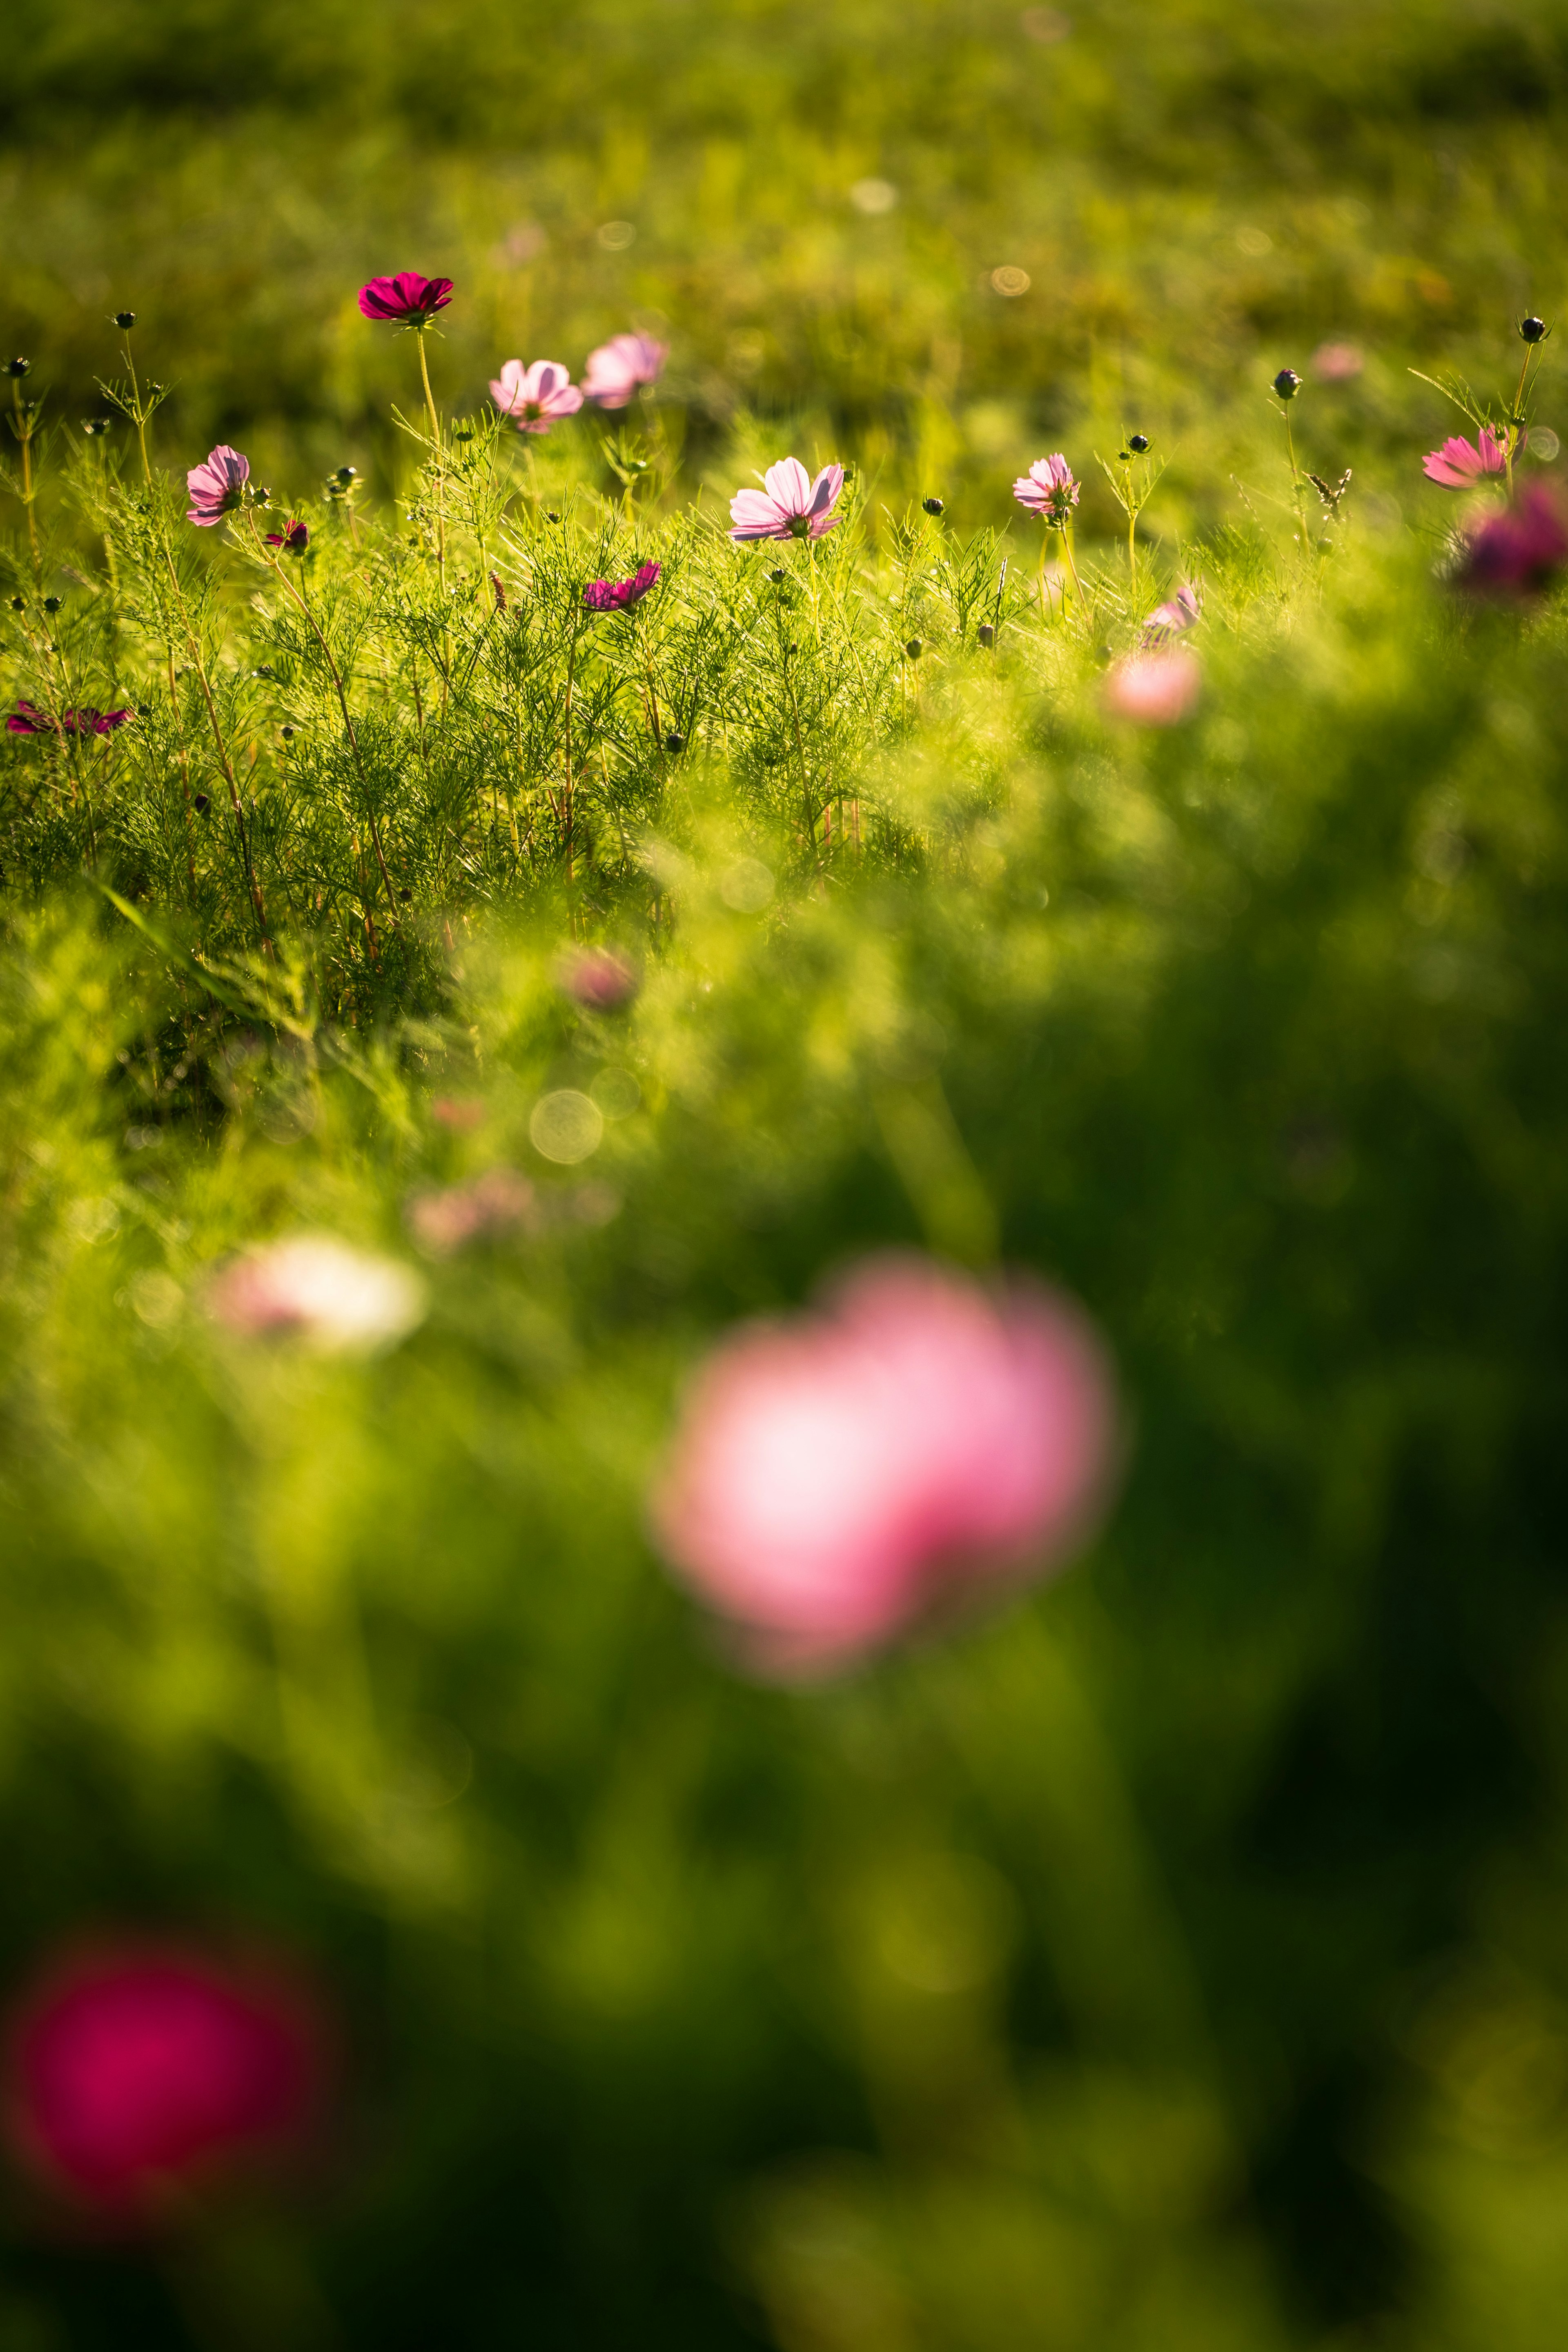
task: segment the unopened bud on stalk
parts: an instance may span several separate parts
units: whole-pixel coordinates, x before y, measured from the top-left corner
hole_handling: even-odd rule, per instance
[[[922,501],[923,510],[929,515],[939,518],[944,510],[944,503],[942,499],[935,497],[927,497]]]
[[[205,815],[210,805],[210,800],[208,795],[203,793],[197,793],[193,798],[193,805],[197,814]]]
[[[546,518],[549,522],[559,524],[562,519],[559,510],[551,509],[546,511]]]
[[[504,585],[500,575],[492,572],[489,576],[493,593],[495,609],[498,614],[504,614],[508,608]]]
[[[1540,317],[1533,315],[1528,316],[1520,322],[1518,331],[1522,340],[1529,345],[1535,345],[1542,341],[1550,331],[1545,322]]]
[[[664,740],[664,749],[668,755],[676,756],[685,749],[685,739],[680,733],[671,730],[666,734]]]
[[[784,569],[781,567],[776,567],[770,570],[768,575],[769,580],[775,584],[782,583],[785,581],[788,575]]]
[[[989,648],[994,645],[994,630],[991,624],[984,624],[979,626],[977,634],[979,644],[984,647]]]
[[[133,328],[136,322],[136,314],[133,310],[123,310],[115,314],[113,321],[117,328],[127,332]]]
[[[110,420],[103,418],[91,418],[82,421],[82,431],[88,437],[100,437],[109,432]]]
[[[923,649],[921,641],[917,638],[911,638],[904,647],[906,657],[912,662],[919,659]]]
[[[1286,368],[1278,373],[1273,381],[1272,389],[1280,399],[1287,402],[1294,398],[1300,389],[1301,379],[1296,370]]]
[[[11,379],[20,379],[29,373],[32,362],[26,357],[17,356],[11,359],[7,364],[6,373]]]
[[[1130,451],[1136,455],[1145,454],[1151,446],[1149,437],[1142,434],[1136,434],[1130,436],[1129,445]]]
[[[43,610],[51,615],[57,613],[62,608],[63,599],[57,595],[49,595],[43,600]]]
[[[26,601],[21,595],[14,595],[10,601],[10,609],[14,612],[19,614],[26,610]]]

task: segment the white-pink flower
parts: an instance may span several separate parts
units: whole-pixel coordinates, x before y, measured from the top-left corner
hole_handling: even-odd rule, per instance
[[[832,511],[844,486],[843,466],[830,463],[812,479],[800,461],[792,457],[773,465],[765,474],[763,490],[742,489],[731,499],[731,540],[737,542],[796,539],[816,541],[843,519]]]
[[[1201,617],[1201,604],[1195,590],[1189,584],[1184,584],[1173,597],[1152,609],[1144,626],[1142,643],[1144,646],[1160,645],[1194,626]]]
[[[658,1541],[684,1580],[738,1631],[749,1664],[774,1676],[823,1671],[882,1647],[916,1622],[1050,1567],[1086,1535],[1107,1492],[1115,1452],[1116,1417],[1110,1362],[1088,1319],[1073,1303],[1028,1281],[994,1287],[918,1256],[887,1256],[865,1262],[815,1312],[747,1326],[720,1347],[696,1376],[650,1509]]]
[[[1137,653],[1118,663],[1108,675],[1104,691],[1106,708],[1112,716],[1146,727],[1176,725],[1189,715],[1198,700],[1202,680],[1201,666],[1194,654],[1183,646],[1169,649]]]
[[[199,527],[212,527],[241,504],[250,471],[248,458],[226,444],[215,446],[206,460],[187,471],[187,489],[192,502],[186,519]]]
[[[576,413],[584,405],[584,390],[572,384],[568,370],[559,362],[540,360],[525,368],[519,359],[504,362],[499,378],[490,382],[490,394],[499,414],[510,419],[520,431],[537,434],[547,433],[552,421]]]
[[[304,1234],[257,1247],[232,1260],[215,1278],[208,1292],[208,1307],[220,1322],[248,1337],[289,1336],[321,1353],[369,1354],[393,1344],[422,1321],[427,1302],[425,1285],[406,1265],[357,1250],[328,1234]]]
[[[587,400],[609,411],[626,406],[637,391],[657,382],[668,356],[668,346],[640,333],[624,333],[589,353],[584,386]]]
[[[1040,515],[1050,527],[1063,528],[1079,499],[1080,487],[1063,454],[1057,453],[1032,464],[1027,475],[1015,480],[1014,498],[1029,511]]]
[[[1509,455],[1506,430],[1503,436],[1494,435],[1489,426],[1482,425],[1474,444],[1458,436],[1447,438],[1439,450],[1423,457],[1423,469],[1427,478],[1442,487],[1457,489],[1478,488],[1487,478],[1503,476],[1507,473]]]

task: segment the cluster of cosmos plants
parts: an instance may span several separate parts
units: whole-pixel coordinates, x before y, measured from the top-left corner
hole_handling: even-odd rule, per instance
[[[398,529],[365,511],[352,467],[331,478],[318,523],[275,501],[241,451],[222,444],[187,471],[183,515],[148,446],[162,393],[132,362],[105,394],[136,435],[137,462],[120,467],[90,429],[69,478],[78,512],[105,551],[101,573],[59,562],[38,528],[39,414],[10,365],[26,546],[14,563],[5,811],[7,880],[81,869],[193,972],[263,1003],[289,941],[310,938],[337,1011],[416,1001],[458,908],[530,894],[567,912],[561,991],[610,1020],[638,992],[639,957],[615,943],[617,908],[658,881],[645,845],[689,760],[722,760],[821,887],[838,861],[908,852],[861,788],[865,752],[910,727],[932,646],[994,659],[1005,629],[1116,637],[1100,685],[1109,724],[1179,727],[1203,698],[1201,579],[1155,579],[1137,530],[1159,469],[1141,432],[1104,467],[1127,523],[1124,569],[1080,563],[1072,530],[1082,486],[1064,453],[1039,458],[1013,492],[1061,555],[1022,587],[990,533],[950,545],[936,497],[899,529],[891,586],[856,569],[853,469],[781,457],[732,498],[724,532],[694,510],[658,526],[638,496],[668,470],[653,394],[668,353],[647,335],[625,333],[592,353],[582,385],[556,361],[505,361],[480,417],[450,423],[437,404],[426,346],[452,283],[402,272],[360,290],[365,319],[412,331],[420,366],[419,476]],[[647,1496],[647,1530],[664,1561],[710,1617],[734,1672],[785,1683],[839,1674],[1062,1565],[1090,1538],[1113,1497],[1123,1436],[1109,1348],[1073,1299],[1025,1278],[984,1278],[910,1253],[861,1259],[805,1311],[742,1326],[697,1370]],[[191,1945],[109,1944],[54,1959],[14,2015],[9,2055],[13,2151],[42,2187],[124,2227],[153,2225],[202,2182],[307,2145],[329,2101],[331,2036],[310,1993],[269,1964],[247,1969]],[[426,1272],[317,1230],[258,1240],[212,1274],[201,1301],[217,1347],[353,1358],[395,1349],[428,1312]],[[1568,565],[1568,516],[1549,487],[1515,483],[1544,322],[1525,319],[1519,386],[1500,415],[1448,385],[1470,428],[1424,458],[1432,484],[1469,497],[1443,567],[1455,592],[1528,600]],[[521,1172],[500,1167],[410,1203],[409,1232],[427,1262],[529,1224],[540,1204]],[[605,441],[617,498],[563,493],[538,461],[547,435],[585,409],[623,416],[637,405],[647,430]],[[1291,425],[1300,377],[1274,378],[1302,563],[1321,565],[1349,490],[1297,467]],[[539,1098],[529,1132],[542,1159],[570,1167],[591,1154],[605,1108],[560,1087]],[[223,529],[249,572],[247,613],[190,532]],[[458,1097],[431,1105],[437,1120],[460,1129],[479,1109]],[[778,550],[737,572],[735,550]]]

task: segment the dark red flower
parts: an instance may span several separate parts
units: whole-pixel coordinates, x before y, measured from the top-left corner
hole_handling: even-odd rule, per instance
[[[308,527],[302,520],[290,519],[281,532],[269,532],[265,535],[267,545],[295,554],[303,554],[309,543],[310,534]]]
[[[613,612],[625,611],[640,601],[655,584],[662,568],[657,561],[643,563],[632,577],[614,582],[597,579],[584,590],[584,604],[593,612]]]
[[[1455,576],[1458,585],[1481,594],[1522,596],[1541,593],[1551,585],[1568,562],[1568,518],[1559,499],[1545,485],[1531,484],[1512,506],[1483,521],[1468,537]]]
[[[101,736],[110,734],[134,716],[129,708],[102,712],[90,708],[63,711],[58,721],[25,699],[19,700],[16,712],[6,719],[6,731],[22,736],[50,735],[59,731],[68,734]]]
[[[427,278],[417,273],[407,271],[373,279],[359,289],[358,301],[362,313],[370,320],[417,326],[426,325],[437,311],[447,305],[453,294],[453,281],[447,278]]]
[[[171,2191],[300,2141],[319,2111],[324,2087],[324,2040],[320,2019],[300,1990],[278,1972],[229,1968],[192,1948],[131,1945],[76,1955],[50,1968],[12,2021],[9,2057],[9,2137],[33,2168],[100,2213],[128,2221],[151,2217]]]

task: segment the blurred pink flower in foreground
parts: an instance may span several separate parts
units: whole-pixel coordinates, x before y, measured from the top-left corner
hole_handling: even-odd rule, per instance
[[[1201,605],[1196,591],[1190,585],[1183,585],[1174,597],[1152,609],[1144,625],[1142,642],[1144,646],[1160,645],[1194,626],[1201,617]]]
[[[408,1205],[408,1222],[417,1242],[433,1256],[447,1256],[468,1243],[513,1230],[534,1221],[537,1204],[534,1188],[520,1171],[498,1165],[466,1183],[416,1195]]]
[[[18,700],[16,711],[5,719],[7,732],[22,736],[56,735],[101,736],[112,733],[132,719],[133,712],[126,707],[103,713],[90,708],[65,710],[56,719],[24,698]]]
[[[741,543],[768,540],[818,539],[843,519],[832,511],[843,488],[844,468],[836,463],[824,467],[813,480],[798,459],[791,457],[766,469],[763,490],[742,488],[731,499],[731,540]]]
[[[1485,520],[1468,535],[1455,578],[1458,584],[1482,594],[1525,595],[1541,593],[1552,584],[1568,562],[1568,518],[1558,497],[1542,484],[1531,485],[1514,505]]]
[[[1442,487],[1457,489],[1475,488],[1487,478],[1505,475],[1507,468],[1506,443],[1483,425],[1475,444],[1457,436],[1447,438],[1440,450],[1429,453],[1423,459],[1423,470],[1428,478]]]
[[[395,1261],[361,1252],[329,1235],[304,1234],[262,1245],[231,1261],[213,1280],[207,1298],[212,1312],[223,1324],[247,1336],[291,1336],[320,1353],[370,1353],[395,1342],[423,1320],[426,1302],[424,1284],[412,1269]]]
[[[837,1285],[819,1310],[744,1327],[711,1355],[689,1389],[670,1456],[650,1499],[657,1540],[688,1583],[738,1629],[749,1664],[781,1677],[829,1669],[884,1646],[918,1621],[1048,1568],[1086,1535],[1109,1486],[1117,1423],[1109,1360],[1086,1318],[1072,1302],[1027,1281],[999,1288],[913,1255],[872,1258]]]
[[[488,1115],[488,1106],[482,1098],[444,1096],[433,1098],[430,1107],[432,1117],[440,1124],[456,1132],[468,1132],[483,1124]]]
[[[1050,527],[1063,528],[1080,498],[1080,487],[1062,453],[1058,453],[1035,462],[1027,475],[1015,480],[1014,498],[1029,511],[1041,516]]]
[[[552,421],[575,414],[584,404],[584,392],[571,383],[568,370],[559,362],[545,361],[535,362],[525,369],[520,360],[512,359],[503,363],[499,379],[491,381],[489,390],[499,414],[510,419],[520,431],[536,434],[547,433]]]
[[[1352,379],[1363,372],[1365,364],[1363,351],[1353,343],[1343,341],[1331,341],[1320,345],[1313,353],[1310,364],[1312,373],[1318,379],[1327,382],[1340,382]]]
[[[206,460],[187,471],[187,488],[191,501],[186,520],[199,527],[209,527],[219,523],[226,514],[240,507],[250,471],[248,458],[227,445],[217,445]]]
[[[612,1009],[628,1001],[637,988],[637,974],[629,961],[616,950],[605,946],[574,950],[563,957],[556,974],[561,989],[585,1007],[595,1010]]]
[[[1201,668],[1196,657],[1184,646],[1133,655],[1115,665],[1107,677],[1104,691],[1105,707],[1110,715],[1140,725],[1173,726],[1188,716],[1194,707],[1201,689]]]
[[[611,410],[625,407],[638,390],[658,381],[668,355],[668,346],[642,334],[626,332],[589,353],[584,385],[586,399],[602,408]]]
[[[583,602],[588,610],[599,612],[624,611],[637,604],[657,583],[662,567],[657,561],[645,562],[632,576],[618,581],[596,580],[584,588]]]
[[[428,278],[416,272],[405,271],[371,280],[359,289],[358,304],[363,315],[373,320],[423,327],[430,322],[437,311],[449,304],[453,291],[453,281],[447,278]]]
[[[104,2214],[126,2221],[153,2218],[183,2191],[247,2159],[273,2157],[302,2140],[323,2104],[327,2066],[322,2022],[303,1990],[276,1971],[230,1970],[197,1950],[129,1945],[76,1956],[51,1968],[14,2017],[10,2032],[8,2126],[13,2147],[35,2168]]]

